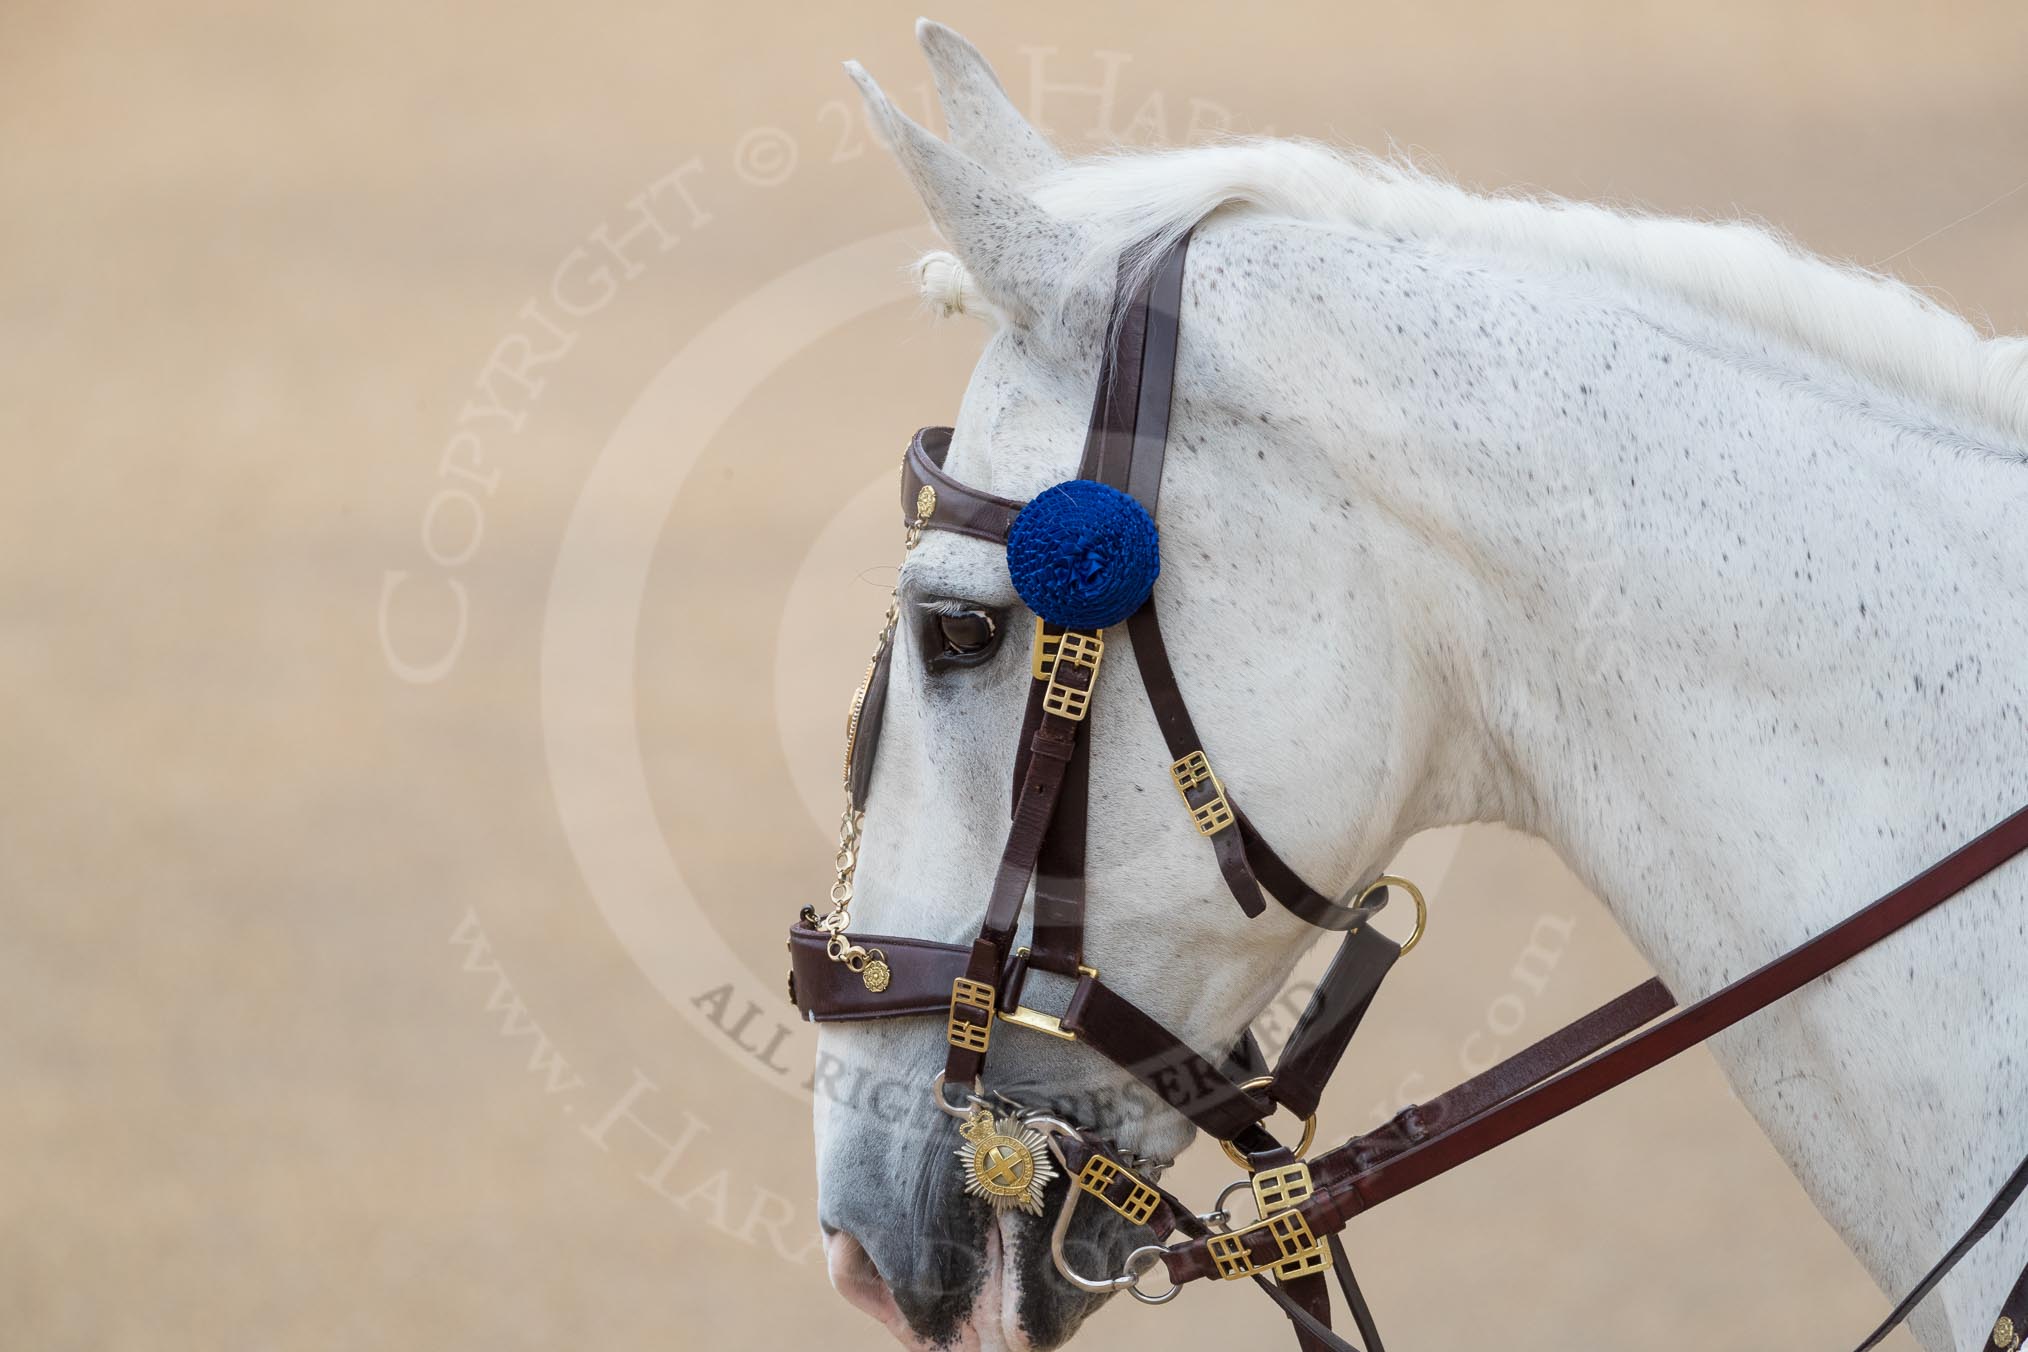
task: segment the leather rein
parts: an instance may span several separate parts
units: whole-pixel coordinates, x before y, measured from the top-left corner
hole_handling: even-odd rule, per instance
[[[1171,758],[1170,779],[1241,911],[1256,917],[1270,898],[1307,922],[1345,937],[1270,1072],[1250,1032],[1214,1063],[1106,983],[1084,953],[1090,718],[1107,644],[1105,630],[1036,621],[1007,838],[977,938],[969,945],[850,931],[854,868],[896,644],[899,603],[891,605],[848,718],[844,810],[830,910],[807,907],[789,933],[791,1001],[817,1022],[920,1016],[944,1019],[947,1061],[930,1088],[936,1108],[959,1121],[967,1189],[993,1206],[1040,1213],[1044,1189],[1060,1166],[1071,1182],[1056,1219],[1052,1255],[1072,1285],[1164,1304],[1192,1280],[1252,1278],[1288,1315],[1304,1352],[1360,1352],[1332,1330],[1326,1271],[1334,1271],[1367,1352],[1384,1351],[1338,1235],[1354,1217],[1596,1097],[1777,1001],[1916,920],[2028,848],[2027,807],[1837,925],[1685,1008],[1653,978],[1437,1098],[1404,1109],[1383,1126],[1305,1160],[1323,1090],[1393,963],[1422,937],[1424,898],[1408,881],[1388,875],[1337,901],[1311,888],[1265,841],[1211,765],[1164,645],[1153,588],[1121,623]],[[1210,1213],[1197,1214],[1154,1182],[1161,1168],[1064,1119],[987,1095],[982,1076],[996,1023],[1086,1044],[1124,1069],[1220,1143],[1249,1176],[1225,1189]],[[1169,247],[1138,287],[1119,290],[1078,477],[1123,493],[1156,518],[1176,364],[1187,234]],[[902,503],[910,550],[927,530],[945,530],[1005,546],[1028,505],[971,489],[944,472],[950,429],[917,432],[902,462]],[[1153,1235],[1115,1276],[1089,1278],[1066,1261],[1063,1241],[1076,1203],[1086,1194]],[[1893,1331],[2028,1188],[2026,1158],[1977,1219],[1857,1351],[1866,1352]],[[2028,1270],[2022,1271],[1993,1330],[1992,1347],[2013,1350],[2028,1336]],[[1386,905],[1391,885],[1408,892],[1417,910],[1411,938],[1397,945],[1366,923]],[[1031,970],[1075,982],[1060,1014],[1022,1002]],[[1261,1125],[1280,1108],[1304,1120],[1303,1142],[1291,1150]],[[1224,1201],[1250,1191],[1257,1217],[1236,1224]],[[1014,944],[1029,891],[1035,903],[1030,944]],[[1171,1285],[1151,1293],[1141,1283],[1159,1266]]]

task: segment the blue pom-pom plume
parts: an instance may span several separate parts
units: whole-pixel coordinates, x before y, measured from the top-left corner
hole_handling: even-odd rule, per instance
[[[1096,630],[1124,621],[1145,603],[1160,572],[1159,534],[1152,518],[1134,497],[1099,481],[1079,479],[1061,483],[1036,496],[1021,511],[1008,534],[1007,559],[1013,583],[1022,600],[1043,620],[1066,629]]]

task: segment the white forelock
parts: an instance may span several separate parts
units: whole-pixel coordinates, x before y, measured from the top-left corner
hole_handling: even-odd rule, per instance
[[[1972,420],[2028,448],[2028,337],[1984,338],[1971,324],[1895,278],[1813,255],[1765,225],[1744,221],[1692,221],[1543,196],[1476,194],[1407,164],[1298,139],[1261,137],[1179,149],[1117,151],[1073,162],[1027,186],[1047,211],[1088,227],[1089,250],[1082,265],[1060,280],[1064,295],[1095,283],[1110,290],[1116,259],[1145,244],[1137,258],[1148,267],[1165,246],[1207,213],[1221,208],[1354,228],[1479,254],[1528,268],[1616,281],[1633,291],[1658,293],[1849,369],[1857,376],[1942,414]]]

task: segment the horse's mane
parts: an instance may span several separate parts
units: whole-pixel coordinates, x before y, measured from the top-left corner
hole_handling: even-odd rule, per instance
[[[1062,281],[1066,291],[1101,278],[1109,289],[1116,261],[1146,242],[1137,258],[1146,265],[1200,217],[1221,208],[1344,226],[1525,263],[1539,269],[1619,281],[1631,289],[1654,291],[1844,367],[1861,377],[1934,409],[1977,420],[2017,444],[2028,446],[2028,337],[1986,338],[1962,318],[1894,278],[1813,255],[1764,225],[1741,221],[1701,222],[1651,215],[1549,197],[1475,194],[1411,165],[1295,139],[1247,138],[1182,149],[1118,151],[1072,162],[1030,186],[1045,210],[1089,227],[1091,248],[1083,265]]]

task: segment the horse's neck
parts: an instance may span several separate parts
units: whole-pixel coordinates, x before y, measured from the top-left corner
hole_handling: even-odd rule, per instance
[[[1359,463],[1405,638],[1462,693],[1471,715],[1439,766],[1419,800],[1506,819],[1553,842],[1682,997],[1694,999],[1819,931],[2028,800],[2028,465],[1946,448],[1896,413],[1866,408],[1789,359],[1688,340],[1671,327],[1709,322],[1413,262],[1380,324],[1347,314],[1359,407],[1316,416],[1354,440],[1380,426],[1388,450]],[[1993,1129],[2023,1092],[2019,1048],[2028,1037],[2020,926],[2028,885],[2018,867],[1714,1045],[1721,1065],[1822,1209],[1885,1284],[1919,1272],[2018,1156],[2024,1142]],[[2017,1222],[1957,1290],[1970,1320],[2006,1251],[2017,1268],[2028,1227]],[[1457,313],[1482,315],[1484,343],[1449,347],[1416,334],[1455,334]],[[1373,390],[1397,391],[1398,408],[1376,408]]]

